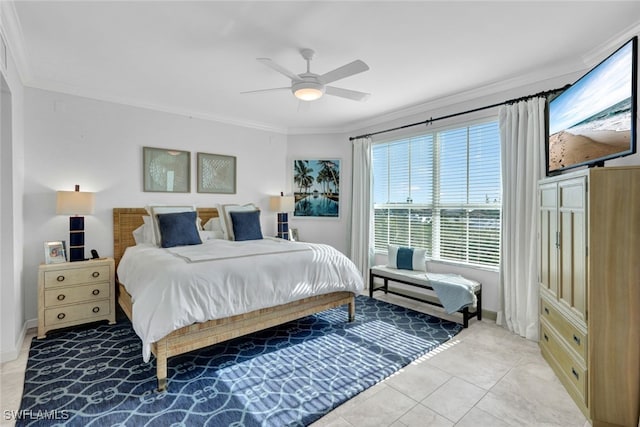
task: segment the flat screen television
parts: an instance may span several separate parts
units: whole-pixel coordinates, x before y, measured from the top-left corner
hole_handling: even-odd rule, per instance
[[[553,175],[569,169],[581,166],[605,166],[603,161],[636,153],[637,87],[637,49],[638,37],[636,36],[626,43],[549,102],[548,115],[548,134],[546,155],[547,175]]]

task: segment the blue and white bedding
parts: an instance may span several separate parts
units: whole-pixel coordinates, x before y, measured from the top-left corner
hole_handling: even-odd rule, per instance
[[[216,239],[204,241],[201,245],[185,246],[170,248],[159,248],[151,244],[141,244],[127,248],[118,266],[118,278],[132,298],[132,320],[133,328],[143,342],[143,357],[145,362],[149,361],[152,344],[177,329],[194,323],[223,318],[283,304],[312,296],[339,291],[350,291],[358,294],[363,288],[362,277],[354,264],[344,255],[329,245],[285,241],[281,239],[266,238],[261,240],[235,241]]]

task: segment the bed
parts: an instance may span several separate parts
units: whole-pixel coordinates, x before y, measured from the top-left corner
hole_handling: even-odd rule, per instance
[[[355,295],[362,285],[358,289],[334,291],[305,297],[289,302],[223,317],[190,324],[176,329],[150,344],[150,352],[156,356],[158,391],[167,390],[167,359],[171,357],[284,323],[332,308],[348,305],[348,320],[353,322],[355,315]],[[137,249],[133,235],[133,231],[143,224],[143,216],[148,215],[144,208],[113,208],[114,240],[114,257],[117,270],[127,248]],[[118,303],[129,319],[134,323],[134,299],[125,285],[131,286],[117,276]],[[203,223],[218,216],[218,210],[214,208],[198,208],[197,212]]]

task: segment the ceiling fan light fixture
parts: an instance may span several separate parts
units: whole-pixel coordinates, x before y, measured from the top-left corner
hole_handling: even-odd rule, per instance
[[[324,86],[318,83],[312,82],[301,82],[293,84],[292,89],[293,94],[299,99],[305,101],[313,101],[318,99],[322,97],[324,93]]]

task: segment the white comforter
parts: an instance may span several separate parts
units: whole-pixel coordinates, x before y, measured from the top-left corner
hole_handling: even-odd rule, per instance
[[[133,299],[132,320],[133,328],[143,342],[143,358],[146,363],[150,358],[151,344],[175,330],[193,323],[231,316],[286,303],[311,296],[338,291],[351,291],[357,293],[364,288],[362,277],[353,263],[337,250],[327,245],[293,242],[277,239],[267,238],[262,240],[235,242],[223,240],[207,240],[201,245],[164,249],[145,244],[127,248],[118,266],[118,277]]]

